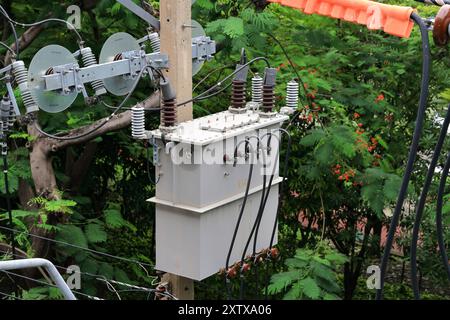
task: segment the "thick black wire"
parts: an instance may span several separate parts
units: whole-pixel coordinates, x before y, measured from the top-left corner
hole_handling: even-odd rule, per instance
[[[432,159],[428,169],[424,184],[415,212],[415,218],[410,249],[411,273],[411,280],[415,299],[420,299],[420,292],[417,265],[417,251],[420,227],[426,202],[427,197],[433,178],[448,130],[450,123],[450,105],[449,103],[447,112],[441,130],[436,147],[435,147]]]
[[[269,251],[273,246],[273,245],[277,228],[278,220],[279,213],[281,208],[281,200],[284,194],[284,188],[286,179],[287,181],[288,170],[292,144],[292,138],[289,132],[284,129],[280,128],[279,131],[287,135],[288,137],[288,143],[287,150],[285,156],[284,162],[283,179],[280,185],[278,205],[274,223],[272,231],[271,238],[269,246]],[[269,274],[269,267],[267,263],[265,271],[265,299],[267,300],[268,296]]]
[[[440,254],[443,265],[447,273],[448,278],[450,282],[450,266],[448,256],[446,251],[446,247],[444,237],[444,230],[442,218],[443,200],[445,189],[450,168],[450,153],[448,153],[447,159],[443,170],[439,186],[437,199],[436,216],[436,226],[437,236]]]
[[[144,109],[144,112],[160,112],[161,110],[161,108],[147,108],[149,109]],[[101,101],[101,105],[102,104],[106,107],[110,109],[115,109],[118,107],[115,107],[103,101]],[[122,110],[124,110],[129,111],[133,109],[131,108],[122,108]]]
[[[16,49],[15,55],[16,59],[19,59],[20,49],[19,43],[19,39],[17,33],[17,31],[8,14],[4,8],[0,5],[0,14],[2,14],[9,23],[12,30],[13,36],[15,41]]]
[[[307,103],[309,103],[311,107],[312,101],[310,97],[309,98],[303,81],[299,73],[286,49],[279,39],[277,39],[273,34],[269,33],[267,33],[279,46],[287,59],[291,68],[296,75],[297,78],[301,86],[307,100]],[[302,100],[302,102],[304,102],[302,98],[300,95],[300,97]]]
[[[242,274],[242,268],[246,253],[252,239],[253,237],[253,247],[252,256],[255,257],[256,253],[257,240],[261,221],[263,216],[274,178],[274,173],[273,171],[266,188],[266,180],[267,178],[264,172],[263,181],[263,190],[261,198],[261,201],[256,218],[249,235],[241,257],[241,271],[240,276],[241,280],[240,293],[240,299],[243,300],[244,290],[244,278]],[[259,290],[258,268],[258,264],[256,262],[255,267],[255,273],[256,279],[255,283],[257,295]],[[270,142],[273,135],[272,132],[261,137],[262,140],[265,136],[269,136],[268,147],[270,146]],[[276,157],[276,161],[278,159],[279,149]],[[274,166],[274,171],[276,170],[277,162]],[[264,162],[264,166],[266,165]]]
[[[192,102],[200,101],[206,99],[208,99],[217,95],[224,91],[227,87],[224,89],[222,89],[209,95],[208,94],[213,91],[220,87],[221,87],[222,83],[229,80],[230,79],[235,75],[247,67],[254,63],[258,61],[264,61],[269,68],[271,67],[269,60],[265,57],[258,57],[249,61],[240,67],[238,68],[232,73],[220,81],[216,84],[205,91],[201,93],[195,97],[191,99],[178,104],[177,107],[182,106]]]
[[[429,37],[427,27],[418,14],[413,13],[410,18],[419,26],[422,40],[423,62],[422,81],[419,105],[413,139],[410,149],[406,168],[396,206],[392,218],[383,256],[381,261],[380,270],[380,289],[377,289],[376,299],[380,301],[383,297],[384,284],[387,267],[396,231],[399,221],[402,209],[407,193],[408,187],[414,167],[414,165],[417,154],[420,139],[422,132],[426,108],[429,92],[430,69],[431,61],[429,43]]]
[[[235,65],[230,65],[226,66],[223,66],[216,68],[211,71],[206,75],[194,86],[193,91],[194,91],[204,82],[211,76],[216,73],[216,72],[221,71],[225,69],[231,68]]]
[[[225,271],[225,284],[227,291],[227,297],[229,301],[231,298],[231,290],[229,282],[228,274],[227,274],[229,266],[231,255],[237,235],[246,205],[250,189],[252,178],[254,163],[253,159],[250,164],[248,177],[246,189],[241,207],[235,227],[226,260]],[[236,158],[238,147],[244,142],[247,144],[249,143],[248,139],[244,140],[246,141],[241,141],[236,147],[235,154],[235,158]],[[253,156],[253,151],[252,154]]]

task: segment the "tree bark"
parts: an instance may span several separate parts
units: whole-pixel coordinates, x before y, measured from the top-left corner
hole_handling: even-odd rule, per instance
[[[25,31],[19,39],[19,47],[20,51],[24,50],[25,49],[32,44],[32,43],[45,28],[45,25],[40,25],[31,27]],[[11,63],[12,55],[8,50],[7,52],[4,61],[4,65],[8,65]],[[14,42],[10,47],[11,47],[11,49],[15,51],[16,49],[16,45]]]

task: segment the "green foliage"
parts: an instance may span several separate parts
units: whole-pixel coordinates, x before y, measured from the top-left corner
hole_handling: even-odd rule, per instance
[[[28,290],[24,290],[22,293],[22,299],[27,300],[63,300],[63,296],[59,288],[53,287],[35,287]]]
[[[309,249],[298,249],[294,257],[285,260],[287,271],[273,275],[268,289],[270,294],[275,294],[284,293],[284,299],[290,300],[303,299],[310,299],[333,300],[339,299],[341,293],[341,289],[337,284],[337,277],[336,273],[343,264],[349,260],[345,256],[330,248],[329,243],[319,243],[317,247],[313,250]]]
[[[379,253],[379,236],[374,232],[365,234],[364,226],[388,225],[389,220],[383,213],[395,203],[415,120],[421,74],[419,32],[414,29],[411,39],[399,39],[352,24],[301,12],[274,4],[266,7],[249,0],[197,0],[193,8],[193,18],[199,21],[217,43],[218,53],[195,78],[196,82],[217,67],[231,65],[203,82],[195,92],[203,92],[232,71],[242,48],[246,48],[249,58],[265,55],[278,70],[277,106],[284,106],[285,82],[297,77],[280,47],[268,34],[272,34],[282,43],[305,85],[301,91],[300,116],[293,120],[289,130],[294,141],[288,171],[288,185],[280,217],[280,251],[291,258],[279,262],[275,267],[281,272],[272,276],[271,293],[290,299],[335,299],[343,295],[335,280],[346,255],[353,267]],[[13,224],[18,231],[28,232],[35,226],[45,229],[58,240],[87,248],[132,258],[152,264],[154,260],[153,244],[154,206],[146,202],[155,189],[147,180],[145,150],[131,139],[127,130],[109,134],[92,141],[97,150],[80,187],[72,188],[73,177],[80,172],[70,172],[70,163],[83,156],[86,145],[81,145],[51,153],[58,186],[65,193],[61,200],[49,200],[44,193],[30,202],[37,210],[27,212],[18,202],[19,181],[25,182],[33,189],[34,183],[30,168],[29,146],[36,140],[20,126],[10,135],[9,182],[13,200]],[[114,0],[99,0],[92,9],[83,9],[81,34],[97,55],[108,35],[125,30],[138,38],[144,35],[147,25]],[[126,282],[152,285],[153,273],[133,264],[119,262],[64,245],[55,245],[50,253],[60,265],[78,264],[83,271]],[[450,65],[447,50],[433,47],[432,51],[437,58],[433,68],[430,101],[421,149],[425,154],[435,146],[438,128],[430,121],[436,114],[442,115],[449,100],[450,78],[446,75]],[[67,112],[59,114],[39,113],[39,122],[47,132],[60,132],[87,124],[108,115],[110,111],[100,105],[87,108],[80,97]],[[434,229],[434,207],[430,204],[424,218],[422,246],[419,251],[421,268],[439,287],[445,274],[436,257],[436,235]],[[66,9],[72,1],[36,1],[14,0],[10,10],[16,20],[30,22],[44,18],[51,12],[53,17],[67,18]],[[63,45],[73,52],[78,49],[72,33],[51,22],[35,41],[20,54],[27,65],[39,48],[52,43]],[[194,106],[195,116],[225,110],[229,105],[229,89],[224,94]],[[198,297],[223,297],[223,281],[213,276],[198,292]],[[416,199],[424,178],[426,161],[418,161],[409,192],[410,199]],[[82,292],[115,298],[105,286],[88,277],[83,277]],[[28,299],[58,298],[53,289],[35,288],[24,293]],[[19,232],[15,238],[20,248],[33,255],[30,236]],[[148,83],[142,82],[129,105],[148,97]],[[412,298],[402,290],[388,286],[386,294],[389,298]],[[437,10],[436,6],[418,6],[422,16],[433,16]],[[148,115],[148,128],[157,128],[159,115]],[[324,237],[332,240],[340,254],[322,244],[322,232]],[[384,3],[416,6],[417,2],[388,0]],[[351,297],[349,275],[347,271],[344,296]],[[411,228],[411,218],[402,221],[403,235]],[[446,200],[444,223],[448,225],[450,208]],[[0,174],[0,193],[5,194],[4,176]],[[14,41],[10,33],[1,36],[8,44]],[[251,72],[262,72],[262,64],[254,64]],[[322,245],[312,250],[301,248],[318,242]],[[406,248],[410,239],[403,237],[398,244]],[[121,99],[107,97],[105,101],[113,105]],[[430,201],[435,199],[436,182],[434,180]],[[1,232],[0,241],[10,241],[5,233]],[[151,0],[150,4],[157,10],[160,2]],[[7,221],[7,214],[0,213],[1,222]],[[19,105],[23,108],[20,96],[15,89]],[[131,298],[145,298],[130,293]],[[54,220],[65,221],[56,226]],[[450,231],[446,228],[446,240]]]

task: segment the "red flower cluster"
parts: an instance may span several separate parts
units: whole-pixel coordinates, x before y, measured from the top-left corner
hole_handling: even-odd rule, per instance
[[[371,153],[376,149],[379,143],[377,139],[373,137],[370,139],[371,143],[368,147],[368,151]]]
[[[343,181],[349,181],[351,177],[352,178],[355,177],[356,174],[354,170],[353,169],[347,170],[349,171],[342,172],[342,166],[338,164],[336,166],[332,167],[332,170],[334,174],[338,176],[338,180]]]
[[[355,177],[355,171],[352,169],[351,169],[347,171],[338,177],[338,180],[343,181],[344,179],[347,183],[350,179],[351,178]]]
[[[375,103],[380,103],[378,102],[383,101],[385,100],[385,96],[383,94],[379,94],[375,100]]]

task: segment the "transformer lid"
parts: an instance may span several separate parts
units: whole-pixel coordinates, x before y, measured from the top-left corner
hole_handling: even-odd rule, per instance
[[[258,111],[247,110],[245,113],[238,114],[226,111],[185,122],[179,124],[173,132],[164,132],[159,129],[151,131],[151,135],[156,138],[161,140],[164,135],[164,140],[195,145],[204,146],[218,141],[222,141],[233,137],[243,135],[254,131],[279,125],[290,118],[290,117],[276,113],[269,117],[262,117]]]

